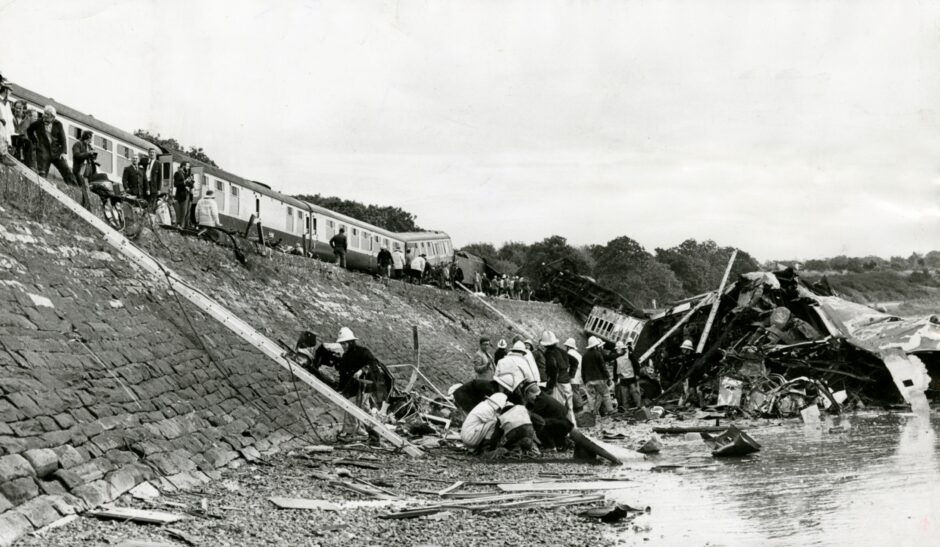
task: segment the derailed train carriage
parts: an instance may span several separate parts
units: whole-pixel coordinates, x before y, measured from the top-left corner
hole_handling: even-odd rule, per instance
[[[94,133],[92,144],[98,155],[99,172],[118,182],[125,168],[133,162],[136,154],[146,155],[153,149],[161,166],[161,187],[172,194],[173,175],[184,161],[191,164],[195,181],[193,192],[194,200],[202,199],[211,188],[218,206],[220,222],[229,230],[245,233],[253,221],[259,221],[266,237],[287,247],[296,247],[324,260],[333,260],[333,254],[328,241],[341,229],[345,229],[348,243],[347,264],[350,268],[372,271],[376,268],[376,256],[382,247],[392,250],[397,246],[411,256],[423,254],[433,266],[454,260],[454,250],[449,235],[440,231],[396,233],[278,192],[265,183],[249,180],[230,172],[207,164],[176,151],[162,149],[152,143],[47,97],[13,83],[11,99],[25,101],[29,109],[40,115],[46,105],[55,106],[68,138],[67,159],[71,166],[71,148],[85,129]],[[49,178],[58,177],[53,168]]]

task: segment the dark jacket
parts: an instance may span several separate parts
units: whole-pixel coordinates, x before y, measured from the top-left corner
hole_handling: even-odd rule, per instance
[[[155,196],[161,192],[162,188],[162,165],[160,161],[154,160],[153,164],[150,166],[149,185],[151,195]]]
[[[574,379],[576,376],[579,365],[579,360],[572,355],[566,352],[568,363],[568,370],[569,378]]]
[[[506,348],[497,348],[494,354],[494,363],[498,363],[504,357],[508,354],[508,349]]]
[[[600,380],[605,381],[610,380],[610,374],[606,366],[605,357],[598,345],[597,346],[588,350],[584,355],[581,362],[582,370],[582,379],[584,383]]]
[[[546,391],[542,391],[538,397],[532,402],[525,405],[531,414],[539,415],[543,420],[563,420],[568,421],[566,407],[561,403],[549,395]]]
[[[548,374],[546,368],[546,362],[544,353],[539,347],[535,346],[532,351],[533,356],[535,360],[537,368],[539,372],[539,376],[543,381],[547,381]]]
[[[453,395],[455,404],[465,412],[468,413],[478,404],[491,395],[499,391],[499,386],[493,381],[476,379],[465,383],[455,391]]]
[[[377,361],[371,351],[365,347],[354,344],[344,353],[337,367],[339,374],[339,388],[342,393],[347,396],[355,395],[359,388],[359,381],[353,376],[365,367],[376,367]]]
[[[544,352],[545,356],[545,369],[547,374],[546,383],[546,389],[550,390],[555,388],[556,384],[561,383],[570,383],[570,377],[568,371],[568,365],[567,356],[564,351],[555,344],[545,348]]]
[[[147,193],[142,180],[142,174],[139,168],[136,165],[132,164],[124,168],[122,176],[122,180],[125,191],[131,195],[145,197]]]
[[[173,178],[174,180],[175,196],[176,201],[183,202],[192,197],[192,190],[194,185],[194,181],[191,172],[188,174],[184,174],[182,170],[177,170]]]
[[[30,125],[27,131],[27,135],[31,141],[36,143],[38,154],[43,157],[56,158],[65,154],[67,150],[67,139],[62,125],[59,120],[53,120],[51,128],[51,134],[46,131],[42,116]]]
[[[78,141],[72,146],[73,165],[72,172],[77,177],[83,175],[83,168],[87,160],[88,161],[93,161],[94,150],[92,146],[82,141]]]
[[[329,242],[330,246],[336,251],[347,252],[347,238],[345,233],[338,233],[332,237]]]
[[[386,249],[381,249],[377,256],[377,262],[380,267],[384,267],[391,266],[393,262],[392,256],[390,252]]]

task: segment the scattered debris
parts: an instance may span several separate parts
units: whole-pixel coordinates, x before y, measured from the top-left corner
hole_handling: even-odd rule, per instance
[[[738,457],[747,455],[756,452],[760,450],[760,444],[744,432],[732,425],[725,432],[718,436],[713,437],[707,433],[701,433],[702,438],[711,449],[713,457]]]
[[[336,503],[323,500],[317,500],[300,498],[272,497],[267,499],[278,507],[284,509],[324,510],[331,511],[339,511],[341,507]]]
[[[659,439],[655,437],[651,437],[651,438],[643,442],[639,448],[637,448],[637,452],[645,454],[650,454],[657,453],[661,451],[663,447],[662,443]]]
[[[136,499],[144,500],[147,499],[153,499],[160,496],[160,491],[149,482],[145,481],[129,490],[129,494]]]
[[[99,509],[86,512],[84,515],[101,519],[107,519],[128,521],[153,524],[169,524],[183,519],[183,516],[164,512],[121,507],[106,507]]]
[[[628,505],[622,504],[616,504],[618,505],[606,506],[587,510],[580,513],[578,515],[587,518],[599,519],[605,523],[613,523],[621,521],[629,514],[633,512],[639,513],[646,512],[650,512],[650,508],[641,509],[633,508]]]
[[[624,464],[621,460],[599,445],[594,441],[585,435],[578,429],[573,429],[568,436],[575,444],[575,457],[583,459],[592,459],[597,457],[601,457],[617,465]]]
[[[505,492],[532,492],[567,491],[610,490],[627,488],[635,486],[635,483],[625,479],[619,480],[607,480],[575,482],[534,482],[512,483],[502,483],[497,485],[499,489]]]

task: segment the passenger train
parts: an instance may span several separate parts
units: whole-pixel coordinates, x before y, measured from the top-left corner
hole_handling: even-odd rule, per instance
[[[153,148],[162,166],[162,188],[171,193],[173,188],[173,175],[183,162],[190,162],[195,179],[194,200],[201,199],[209,188],[213,189],[221,224],[230,230],[241,231],[246,229],[252,217],[260,220],[265,234],[271,234],[288,246],[298,246],[325,260],[334,259],[329,241],[341,228],[345,228],[348,242],[347,265],[352,268],[372,270],[376,267],[376,257],[382,246],[392,251],[396,246],[409,253],[424,254],[432,266],[454,260],[454,251],[449,235],[440,231],[396,233],[275,191],[267,184],[249,180],[172,150],[165,150],[150,142],[11,82],[11,101],[23,100],[40,118],[45,105],[54,105],[69,139],[68,160],[71,166],[71,148],[85,129],[93,132],[93,147],[98,154],[99,172],[107,174],[112,180],[120,180],[125,167],[132,163],[135,153],[146,154]],[[50,177],[58,177],[54,167],[50,172]]]

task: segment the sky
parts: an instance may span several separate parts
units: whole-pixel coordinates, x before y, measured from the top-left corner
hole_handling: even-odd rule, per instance
[[[9,79],[129,131],[141,128],[203,148],[221,167],[289,194],[315,193],[398,207],[414,213],[421,227],[448,231],[457,247],[473,242],[536,241],[557,233],[576,245],[602,243],[626,234],[651,251],[693,238],[741,248],[760,259],[817,258],[841,254],[891,256],[940,249],[940,2],[895,0],[763,1],[637,0],[605,1],[420,1],[0,0],[0,71]]]

